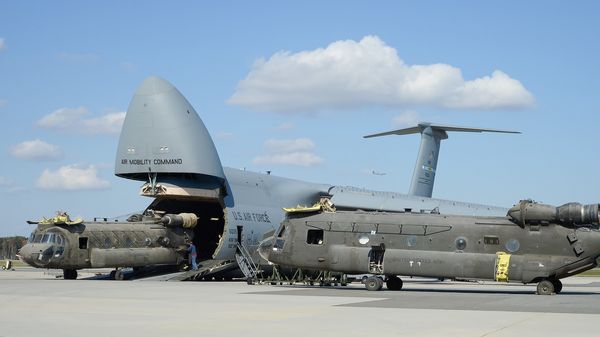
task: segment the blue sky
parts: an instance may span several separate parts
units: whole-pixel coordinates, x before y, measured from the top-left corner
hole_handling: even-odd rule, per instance
[[[210,2],[106,1],[94,3],[75,1],[0,2],[0,116],[4,132],[0,133],[0,208],[3,218],[0,236],[30,233],[25,221],[51,215],[58,209],[85,217],[122,215],[144,208],[151,200],[138,196],[139,182],[116,178],[113,173],[119,126],[133,93],[144,78],[153,74],[169,80],[189,99],[212,134],[224,166],[242,168],[310,181],[402,192],[407,192],[419,143],[419,136],[362,139],[363,135],[403,127],[416,121],[519,130],[522,135],[474,134],[452,134],[442,145],[434,197],[508,206],[525,197],[554,204],[576,201],[588,203],[600,202],[600,179],[595,175],[600,104],[600,24],[597,18],[600,8],[596,1],[515,1],[493,2],[465,1],[304,1],[293,4],[277,1],[239,2]]]

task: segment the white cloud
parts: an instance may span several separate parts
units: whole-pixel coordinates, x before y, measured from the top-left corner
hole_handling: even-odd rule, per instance
[[[294,128],[295,127],[294,124],[286,122],[279,125],[275,128],[275,130],[280,131],[288,131]]]
[[[307,138],[299,138],[297,139],[270,139],[265,142],[265,147],[270,154],[261,155],[254,158],[253,162],[256,164],[294,165],[301,166],[311,166],[319,164],[324,160],[313,152],[315,145],[313,141]]]
[[[265,155],[258,156],[254,158],[253,162],[256,164],[264,164],[287,165],[306,166],[306,167],[315,165],[319,164],[323,162],[322,158],[318,157],[316,154],[309,152],[291,152],[293,153],[288,153]]]
[[[261,59],[256,62],[248,75],[238,83],[237,89],[227,102],[260,110],[284,113],[311,112],[327,109],[343,110],[367,106],[386,106],[394,108],[421,106],[461,109],[482,109],[523,108],[534,104],[533,95],[517,80],[511,78],[502,71],[496,70],[491,75],[468,81],[463,78],[460,69],[447,64],[408,65],[398,56],[397,51],[376,36],[367,36],[358,42],[351,40],[337,41],[324,48],[294,53],[286,51],[277,52],[267,60]]]
[[[75,127],[80,123],[84,116],[89,114],[89,111],[84,107],[77,108],[61,108],[56,110],[40,119],[37,124],[42,127],[47,128],[66,129]]]
[[[103,180],[99,177],[97,168],[93,165],[85,167],[77,165],[69,165],[61,167],[57,171],[52,171],[48,169],[44,170],[42,174],[37,181],[36,186],[43,189],[56,190],[72,190],[95,189],[105,189],[110,187],[110,182]]]
[[[0,51],[4,50],[6,47],[5,39],[4,38],[0,38]]]
[[[126,114],[126,112],[111,112],[113,113],[108,113],[99,117],[85,120],[81,120],[81,125],[85,131],[85,132],[93,134],[118,134],[121,130]]]
[[[39,139],[29,141],[25,141],[13,147],[10,151],[11,155],[18,158],[22,159],[39,161],[52,160],[56,160],[62,158],[63,153],[58,146],[47,143]]]
[[[89,118],[90,113],[88,109],[84,107],[77,108],[60,108],[45,116],[38,121],[37,125],[44,128],[63,130],[71,130],[79,133],[95,135],[96,134],[119,134],[124,121],[126,112],[111,112],[98,117]]]
[[[419,121],[419,115],[416,111],[411,110],[407,111],[406,111],[399,115],[393,118],[392,122],[393,126],[399,128],[416,126]]]

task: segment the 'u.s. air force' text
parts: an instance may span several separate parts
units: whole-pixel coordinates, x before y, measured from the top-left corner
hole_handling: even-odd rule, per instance
[[[122,159],[121,162],[122,165],[152,165],[150,164],[157,165],[181,165],[183,162],[181,158],[163,159],[155,158],[157,159]]]

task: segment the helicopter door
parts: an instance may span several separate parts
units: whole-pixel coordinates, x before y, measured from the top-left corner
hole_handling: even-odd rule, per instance
[[[373,274],[383,274],[384,270],[383,261],[384,259],[385,247],[383,243],[378,246],[373,246],[369,252],[369,272]]]

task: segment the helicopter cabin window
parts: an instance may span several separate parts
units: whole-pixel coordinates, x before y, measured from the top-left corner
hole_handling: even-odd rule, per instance
[[[496,236],[484,236],[484,244],[489,245],[499,245],[499,238]]]
[[[323,236],[324,231],[321,229],[309,229],[307,232],[307,244],[320,245],[324,244],[323,243]]]
[[[87,249],[88,247],[88,238],[86,237],[80,237],[79,240],[79,249]]]
[[[281,227],[277,236],[278,238],[282,238],[285,233],[286,229],[286,226],[285,225],[281,226]]]

